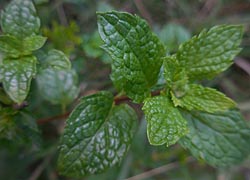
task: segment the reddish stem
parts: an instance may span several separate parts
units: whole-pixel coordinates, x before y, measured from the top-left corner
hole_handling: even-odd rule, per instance
[[[58,115],[50,117],[37,120],[37,123],[38,125],[42,125],[52,121],[60,119],[65,119],[69,117],[67,116],[69,116],[71,112],[70,111],[63,114]],[[131,101],[131,99],[129,97],[125,96],[117,96],[119,97],[115,97],[114,100],[115,104],[117,105],[122,103],[125,102]],[[150,93],[152,94],[150,95],[155,96],[160,95],[160,91],[155,91]]]

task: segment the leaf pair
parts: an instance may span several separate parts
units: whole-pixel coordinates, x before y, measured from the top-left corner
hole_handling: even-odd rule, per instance
[[[1,14],[1,27],[3,31],[4,35],[0,35],[0,52],[4,53],[4,59],[0,65],[1,68],[0,73],[0,80],[3,84],[4,88],[6,92],[10,97],[13,101],[19,104],[27,97],[29,91],[30,85],[32,79],[36,74],[36,66],[37,60],[33,55],[32,57],[32,52],[40,48],[45,44],[46,38],[35,34],[39,33],[38,32],[40,27],[40,20],[36,15],[36,11],[34,6],[32,2],[28,0],[13,0],[5,9]]]
[[[235,103],[231,99],[227,97],[222,93],[214,89],[210,88],[203,87],[202,85],[188,83],[190,82],[190,78],[188,74],[188,67],[182,67],[175,57],[167,57],[164,62],[164,73],[167,84],[167,91],[170,91],[172,101],[176,107],[179,106],[185,109],[190,110],[195,110],[213,113],[215,112],[222,111],[235,107]]]

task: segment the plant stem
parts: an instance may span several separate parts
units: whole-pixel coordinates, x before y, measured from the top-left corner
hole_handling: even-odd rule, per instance
[[[41,119],[37,120],[37,124],[40,125],[46,124],[46,123],[57,120],[61,119],[65,119],[70,115],[71,111],[67,112],[66,111],[66,106],[64,105],[62,105],[62,112],[63,112],[62,114],[51,117]],[[130,101],[132,100],[129,97],[125,96],[118,96],[114,98],[114,101],[116,105]],[[151,96],[155,96],[160,95],[160,91],[159,90],[157,91],[151,92]]]

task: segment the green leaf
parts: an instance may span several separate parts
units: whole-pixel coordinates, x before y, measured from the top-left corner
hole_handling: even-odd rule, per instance
[[[48,54],[46,59],[45,59],[43,63],[44,63],[46,67],[50,67],[54,69],[63,70],[71,69],[71,63],[70,61],[65,54],[61,51],[53,49],[54,50],[50,50]]]
[[[112,12],[98,13],[98,26],[101,37],[105,43],[103,47],[110,55],[113,59],[112,66],[112,73],[111,77],[116,86],[120,91],[124,90],[128,96],[136,102],[142,102],[145,98],[150,96],[150,89],[157,81],[159,72],[162,65],[162,58],[165,54],[165,49],[163,44],[159,40],[151,31],[147,23],[137,16],[134,16],[130,14],[111,11]]]
[[[24,37],[23,43],[23,47],[24,51],[29,53],[30,52],[40,49],[45,43],[47,39],[48,38],[38,35],[31,35],[33,36],[29,36],[25,38]]]
[[[27,96],[30,88],[30,84],[33,77],[35,76],[36,72],[36,65],[37,59],[33,56],[28,56],[18,59],[4,59],[3,62],[1,75],[2,81],[5,91],[10,97],[14,102],[19,103],[23,102],[23,101]]]
[[[179,79],[176,78],[176,76],[183,68],[179,66],[177,59],[173,56],[168,56],[164,58],[163,62],[164,72],[164,76],[166,80],[168,86],[172,88],[173,82],[174,82]]]
[[[21,41],[17,39],[13,36],[7,35],[0,35],[0,50],[5,56],[9,56],[15,58],[17,58],[20,54],[20,50],[21,52],[22,46]]]
[[[193,80],[197,80],[207,78],[212,78],[216,75],[225,70],[233,63],[233,58],[238,54],[240,50],[239,46],[241,42],[243,31],[243,27],[234,25],[223,25],[219,26],[215,26],[208,31],[203,31],[197,36],[195,36],[190,40],[181,45],[177,53],[177,58],[179,62],[182,67],[186,68],[189,78]]]
[[[77,86],[78,80],[77,75],[74,70],[69,70],[49,69],[43,69],[38,72],[36,80],[39,88],[40,93],[44,99],[49,101],[54,104],[60,104],[65,105],[69,104],[77,97],[79,93],[79,89]]]
[[[7,34],[14,36],[20,39],[36,34],[39,32],[40,24],[40,20],[36,15],[36,11],[32,1],[28,0],[13,0],[4,10],[1,14],[1,26],[4,33]]]
[[[161,96],[156,96],[151,98],[147,98],[144,102],[143,110],[145,114],[147,122],[147,133],[150,144],[155,145],[161,145],[165,144],[168,146],[175,144],[179,139],[181,137],[185,135],[188,131],[187,126],[187,122],[182,116],[178,109],[173,106],[173,105],[167,97],[160,95]]]
[[[166,80],[167,84],[167,87],[173,91],[176,97],[182,97],[187,92],[188,88],[188,84],[189,80],[185,69],[181,67],[180,66],[178,62],[174,56],[170,57],[165,57],[164,60],[164,76]]]
[[[113,106],[113,97],[111,93],[107,92],[100,92],[100,93],[85,97],[81,101],[71,114],[67,121],[64,133],[61,140],[60,151],[58,163],[59,170],[61,174],[73,177],[81,177],[90,174],[100,173],[120,162],[128,150],[134,133],[135,127],[137,121],[136,114],[133,109],[126,105]]]
[[[222,93],[214,89],[205,87],[196,84],[192,84],[188,86],[189,88],[185,95],[180,98],[177,98],[178,100],[178,104],[174,104],[177,106],[180,106],[188,110],[198,110],[212,113],[215,112],[223,111],[227,110],[236,106],[235,102],[229,98],[227,97]],[[175,99],[176,97],[172,94],[172,98]]]
[[[250,151],[250,128],[249,128],[239,112],[236,110],[232,110],[222,113],[211,114],[203,112],[183,112],[184,117],[188,120],[189,132],[186,136],[182,138],[179,142],[183,147],[189,149],[193,155],[197,158],[203,159],[209,164],[213,166],[223,167],[235,165],[235,163],[238,163],[244,160],[249,155]]]
[[[35,35],[27,37],[22,40],[16,38],[16,37],[9,35],[1,35],[0,38],[0,51],[3,52],[6,57],[18,58],[19,57],[25,55],[30,55],[32,51],[38,50],[39,49],[43,46],[46,41],[46,38],[44,37]]]

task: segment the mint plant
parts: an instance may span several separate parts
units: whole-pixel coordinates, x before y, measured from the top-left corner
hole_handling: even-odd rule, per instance
[[[169,146],[177,143],[190,150],[194,156],[216,167],[228,167],[245,159],[250,153],[250,146],[248,142],[250,137],[250,130],[240,114],[236,108],[236,103],[217,90],[197,84],[201,79],[211,79],[226,69],[233,63],[233,59],[240,51],[239,47],[243,31],[243,27],[239,25],[224,25],[216,26],[208,30],[203,30],[199,35],[192,38],[180,46],[176,54],[168,55],[167,49],[150,29],[147,23],[139,17],[123,12],[110,11],[102,13],[97,12],[99,33],[105,44],[101,47],[112,57],[111,65],[112,69],[111,78],[119,93],[114,99],[109,92],[102,92],[83,98],[68,119],[63,136],[61,140],[59,160],[59,170],[64,175],[80,177],[88,174],[99,173],[120,162],[126,153],[134,133],[135,112],[121,101],[123,96],[127,96],[135,103],[143,103],[143,109],[147,122],[147,133],[150,144],[155,145],[164,145]],[[165,86],[158,93],[154,93],[153,89],[157,82],[161,68],[164,69]]]
[[[242,117],[233,100],[215,89],[202,86],[199,82],[204,79],[211,79],[231,66],[234,58],[240,51],[240,45],[243,32],[243,27],[239,25],[220,25],[204,31],[185,42],[180,46],[175,54],[169,54],[168,49],[152,31],[146,21],[137,16],[122,12],[110,11],[97,13],[99,35],[104,42],[103,49],[112,57],[111,66],[112,72],[110,76],[118,92],[115,97],[110,91],[102,91],[88,96],[82,97],[67,119],[65,128],[60,140],[58,162],[58,170],[60,174],[71,177],[81,177],[91,174],[101,173],[114,166],[119,165],[127,153],[137,129],[138,119],[135,110],[125,102],[141,103],[147,123],[147,134],[149,143],[156,146],[161,145],[170,146],[177,143],[190,151],[197,158],[203,160],[214,167],[229,167],[244,160],[250,154],[250,129]],[[62,106],[63,112],[79,93],[77,74],[71,67],[71,62],[61,51],[53,49],[46,52],[42,48],[46,41],[46,37],[39,35],[40,22],[33,4],[31,0],[14,0],[1,12],[1,26],[3,33],[0,37],[0,81],[2,86],[0,90],[0,140],[3,138],[8,140],[14,138],[24,142],[38,142],[40,137],[38,128],[34,120],[22,105],[29,103],[28,95],[31,88],[31,83],[34,77],[40,94],[46,101]],[[159,87],[155,88],[160,76],[164,76],[164,83]]]

